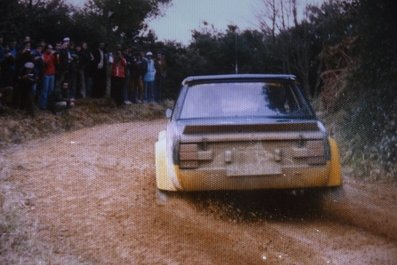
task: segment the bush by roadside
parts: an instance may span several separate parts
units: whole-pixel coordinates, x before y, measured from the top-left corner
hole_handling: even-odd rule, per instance
[[[373,114],[368,109],[364,112],[358,101],[353,107],[350,105],[344,105],[335,111],[328,112],[321,107],[317,100],[315,104],[315,109],[319,110],[318,115],[327,125],[327,126],[333,133],[338,142],[344,172],[349,175],[370,181],[383,182],[397,182],[397,169],[395,165],[397,145],[396,124],[396,114],[392,112],[384,115],[391,118],[386,123],[384,119],[375,119]],[[371,137],[367,130],[371,130],[377,134]],[[377,130],[372,129],[377,127]]]

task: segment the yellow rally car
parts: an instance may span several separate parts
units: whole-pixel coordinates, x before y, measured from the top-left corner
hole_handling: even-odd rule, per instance
[[[155,146],[156,180],[158,190],[173,191],[284,189],[293,189],[323,187],[336,187],[341,185],[341,168],[337,145],[334,139],[329,136],[324,126],[317,118],[309,103],[297,85],[293,75],[243,74],[245,75],[234,75],[196,76],[186,78],[182,84],[182,88],[173,110],[167,110],[168,123],[165,131],[161,131]]]

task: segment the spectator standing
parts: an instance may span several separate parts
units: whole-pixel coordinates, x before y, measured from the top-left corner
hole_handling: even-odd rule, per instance
[[[38,44],[34,50],[33,49],[32,54],[35,66],[35,73],[39,78],[42,72],[43,62],[42,60],[43,50],[44,47],[40,44]]]
[[[79,64],[79,58],[76,52],[76,48],[74,44],[74,42],[70,42],[69,50],[71,58],[69,65],[69,69],[70,83],[69,82],[70,93],[69,97],[74,101],[79,92],[78,79],[77,68]]]
[[[115,102],[117,106],[120,106],[124,101],[123,89],[125,81],[126,73],[125,69],[126,71],[127,62],[121,50],[117,50],[116,55],[115,53],[114,61],[112,64],[112,69],[111,90],[111,96]]]
[[[34,91],[35,97],[40,94],[41,86],[42,75],[43,63],[42,57],[43,53],[43,48],[44,48],[40,42],[32,52],[33,62],[35,66],[34,71],[35,75],[37,78],[37,83],[35,86]]]
[[[25,39],[24,46],[24,47],[19,54],[18,52],[16,59],[15,58],[16,73],[17,79],[18,81],[13,91],[13,104],[15,108],[22,108],[26,107],[26,99],[25,95],[27,90],[22,90],[22,86],[20,84],[20,80],[22,76],[24,76],[25,72],[27,71],[25,66],[28,62],[33,64],[33,68],[34,68],[34,64],[33,63],[34,59],[31,52],[30,46],[30,42]],[[29,92],[29,95],[33,95],[33,90],[34,88],[32,86],[32,91]],[[34,85],[36,84],[35,82]]]
[[[56,87],[59,89],[63,86],[64,82],[69,84],[70,80],[69,71],[69,65],[72,59],[71,54],[69,48],[70,39],[67,37],[63,39],[63,42],[58,53],[58,57],[57,60],[58,64],[57,71],[58,75]]]
[[[158,102],[162,101],[163,93],[163,88],[167,73],[167,67],[164,53],[160,52],[157,54],[156,63],[156,75],[155,80],[156,80],[154,93],[155,97],[155,101]]]
[[[25,71],[24,66],[26,62],[33,62],[34,60],[31,49],[31,45],[30,41],[31,40],[25,39],[23,48],[21,49],[19,53],[18,54],[17,52],[16,61],[17,72],[20,73],[23,71]]]
[[[48,101],[48,96],[51,94],[55,87],[55,77],[56,71],[57,57],[54,53],[52,45],[48,45],[46,48],[44,53],[42,57],[43,59],[43,76],[42,83],[39,100],[39,105],[40,109],[44,110],[47,109]]]
[[[34,116],[35,112],[34,99],[34,95],[33,91],[37,81],[37,78],[34,72],[34,63],[30,62],[26,62],[23,69],[18,77],[18,81],[17,86],[18,86],[20,91],[21,91],[21,109],[25,110],[30,116]]]
[[[132,76],[131,78],[132,72],[133,58],[132,49],[131,47],[127,47],[124,51],[124,58],[125,58],[127,62],[126,73],[125,82],[123,91],[124,95],[124,103],[127,104],[135,103],[136,100],[132,82]]]
[[[80,92],[82,97],[85,98],[86,96],[90,96],[90,93],[87,92],[88,74],[88,67],[90,63],[91,59],[91,56],[89,50],[88,51],[88,46],[86,42],[81,43],[81,47],[80,51],[76,46],[76,51],[79,58],[78,77],[79,75],[80,81]]]
[[[104,48],[104,43],[100,43],[97,49],[93,52],[93,56],[94,58],[92,62],[93,62],[93,87],[92,96],[95,98],[99,98],[104,96],[105,95],[106,85],[106,60]]]
[[[13,87],[15,82],[16,76],[16,62],[15,57],[13,57],[10,51],[6,49],[5,52],[5,57],[3,61],[1,63],[1,69],[2,81],[1,86],[4,87],[8,86]]]
[[[146,72],[144,76],[145,92],[145,101],[149,102],[153,102],[155,101],[154,96],[155,74],[156,75],[155,63],[153,59],[153,55],[150,51],[146,53],[146,61],[147,67]]]
[[[142,103],[144,99],[144,92],[143,77],[146,71],[146,61],[144,61],[142,56],[140,52],[135,52],[133,58],[132,64],[130,68],[131,68],[131,77],[133,89],[134,90],[136,95],[136,99],[138,103]]]
[[[105,96],[111,96],[111,86],[112,70],[112,66],[114,61],[114,57],[113,53],[109,50],[107,45],[105,45],[105,50],[106,66],[106,81],[105,92]],[[121,45],[120,48],[121,50]]]
[[[74,87],[75,85],[75,97],[78,98],[84,98],[83,91],[84,90],[85,92],[85,83],[84,72],[82,68],[81,67],[81,52],[82,50],[81,45],[76,45],[74,50],[72,54],[73,60],[72,64],[74,65],[75,78],[75,82]]]

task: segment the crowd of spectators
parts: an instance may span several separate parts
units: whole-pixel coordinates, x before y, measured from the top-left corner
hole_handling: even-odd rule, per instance
[[[33,116],[39,110],[47,110],[58,113],[69,107],[74,107],[75,99],[88,97],[95,98],[110,96],[117,106],[137,103],[160,102],[162,97],[163,84],[166,77],[166,63],[164,53],[159,52],[155,57],[151,51],[144,52],[130,47],[117,46],[114,50],[107,49],[105,43],[99,43],[94,49],[90,49],[86,42],[76,44],[67,37],[57,43],[51,44],[44,41],[33,43],[28,35],[20,43],[13,41],[5,43],[4,38],[0,36],[0,111],[9,108],[21,109]]]

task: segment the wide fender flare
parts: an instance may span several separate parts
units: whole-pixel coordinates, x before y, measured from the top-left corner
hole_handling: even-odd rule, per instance
[[[161,190],[172,191],[178,191],[174,184],[169,170],[172,165],[169,165],[170,162],[167,155],[166,147],[166,132],[162,130],[159,134],[158,140],[155,144],[155,156],[156,178],[156,184],[157,188]]]
[[[330,148],[331,156],[330,166],[329,177],[328,186],[333,187],[341,186],[342,184],[342,177],[341,166],[339,150],[336,142],[334,138],[330,137],[328,139]]]

